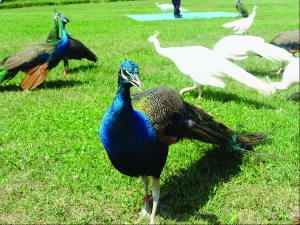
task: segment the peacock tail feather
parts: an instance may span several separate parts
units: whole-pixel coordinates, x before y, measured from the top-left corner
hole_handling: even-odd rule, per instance
[[[198,106],[192,105],[185,102],[185,118],[184,120],[185,124],[185,128],[182,133],[182,138],[186,138],[199,140],[208,143],[217,144],[221,146],[225,146],[226,149],[230,151],[236,151],[244,149],[252,149],[252,146],[260,144],[268,138],[262,133],[241,133],[234,131],[226,125],[220,122],[215,120],[210,114],[206,112]]]
[[[5,79],[4,80],[5,77],[8,73],[8,71],[4,69],[0,71],[0,82],[4,81]]]

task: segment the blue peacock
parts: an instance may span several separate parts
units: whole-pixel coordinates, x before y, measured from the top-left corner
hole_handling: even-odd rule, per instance
[[[130,94],[130,89],[133,85],[139,89],[142,87],[139,77],[139,69],[136,63],[126,59],[121,65],[118,74],[118,89],[115,98],[103,117],[99,130],[99,136],[114,167],[120,172],[126,175],[136,177],[141,176],[144,183],[145,203],[144,207],[140,214],[138,222],[144,217],[149,215],[149,202],[148,187],[149,183],[148,176],[152,176],[153,180],[153,188],[152,192],[153,202],[152,212],[150,218],[150,223],[153,225],[160,194],[160,176],[167,160],[168,150],[169,146],[177,142],[181,139],[186,138],[219,145],[231,151],[237,151],[245,149],[251,149],[253,145],[262,143],[266,138],[265,134],[257,133],[239,134],[220,122],[216,121],[212,116],[199,107],[183,101],[181,95],[174,90],[168,87],[160,87],[141,93]]]
[[[67,75],[69,72],[69,59],[73,59],[78,60],[86,59],[90,61],[97,62],[98,59],[96,55],[80,41],[69,36],[70,43],[69,48],[67,53],[64,57],[63,59],[64,65],[64,75]],[[59,29],[58,18],[63,16],[62,15],[61,13],[55,11],[54,18],[54,24],[46,40],[46,43],[50,44],[55,45],[60,41],[59,33]]]
[[[67,31],[66,32],[65,24],[69,22],[69,19],[65,17],[61,19],[61,31],[62,33],[61,38],[57,44],[51,44],[53,45],[43,43],[30,46],[20,51],[13,55],[8,57],[3,60],[4,68],[0,73],[0,81],[7,81],[15,77],[19,71],[25,72],[27,74],[20,84],[23,90],[34,89],[45,80],[50,70],[57,66],[59,63],[67,53],[70,43]]]

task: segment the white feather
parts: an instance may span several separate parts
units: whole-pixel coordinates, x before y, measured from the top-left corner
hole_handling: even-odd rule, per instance
[[[294,60],[289,63],[285,70],[283,74],[282,81],[280,82],[275,82],[271,83],[276,89],[283,90],[287,90],[293,86],[298,85],[299,85],[299,60],[300,59],[296,58]]]
[[[242,69],[218,54],[207,48],[200,46],[174,47],[162,48],[157,38],[158,32],[154,35],[149,37],[148,40],[154,44],[157,53],[173,61],[181,72],[192,80],[195,86],[182,89],[180,92],[182,94],[187,91],[200,87],[199,99],[201,97],[203,85],[209,85],[222,88],[226,86],[227,77],[231,77],[244,85],[244,86],[253,88],[257,90],[261,93],[267,95],[274,93],[274,88],[270,84],[263,81]]]
[[[222,25],[225,28],[231,28],[234,32],[234,34],[243,34],[246,30],[250,28],[253,23],[255,15],[256,15],[256,9],[259,7],[255,6],[254,6],[252,14],[249,17],[245,18],[230,22],[226,23]]]
[[[227,59],[234,60],[243,60],[249,57],[259,55],[265,58],[274,62],[279,62],[284,63],[289,62],[295,59],[293,55],[284,49],[265,42],[263,38],[255,36],[232,35],[223,38],[216,43],[213,49],[213,51],[219,54]]]
[[[271,44],[265,42],[262,38],[255,36],[232,35],[223,38],[216,43],[213,49],[213,51],[219,54],[229,60],[240,60],[240,61],[252,56],[257,56],[259,55],[271,61],[276,62],[281,62],[282,64],[281,68],[275,73],[279,75],[281,71],[284,67],[286,63],[290,62],[295,59],[294,55],[284,49]],[[241,62],[243,67],[243,60],[242,62]]]
[[[165,13],[167,13],[168,10],[172,10],[172,11],[174,10],[174,6],[171,4],[158,4],[158,2],[156,2],[156,6],[162,11]],[[188,12],[188,10],[184,8],[181,7],[179,8],[181,12]]]

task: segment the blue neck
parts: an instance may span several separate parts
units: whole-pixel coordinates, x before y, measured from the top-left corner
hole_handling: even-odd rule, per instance
[[[51,69],[58,65],[58,64],[64,57],[67,53],[69,48],[70,41],[69,40],[68,34],[65,28],[65,24],[62,20],[61,23],[61,37],[59,42],[56,48],[51,55],[48,61],[48,68]]]
[[[148,118],[144,113],[134,110],[131,103],[130,92],[130,84],[119,84],[117,93],[110,108],[107,110],[103,118],[99,131],[100,138],[108,153],[111,155],[117,152],[124,152],[129,151],[135,154],[139,154],[142,144],[148,143],[150,147],[150,145],[154,144],[157,137],[156,133],[150,122]]]

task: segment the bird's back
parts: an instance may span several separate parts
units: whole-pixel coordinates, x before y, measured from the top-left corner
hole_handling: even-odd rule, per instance
[[[289,30],[283,32],[270,41],[270,44],[272,44],[280,47],[292,52],[296,52],[300,50],[300,30]]]
[[[231,35],[223,38],[216,43],[213,49],[213,51],[219,54],[228,59],[237,60],[242,60],[247,58],[248,56],[247,52],[255,45],[260,43],[264,43],[264,41],[261,37],[253,36]]]
[[[172,89],[168,87],[157,87],[159,88],[149,90],[143,93],[138,93],[132,94],[132,102],[134,109],[142,112],[146,114],[149,119],[159,138],[164,141],[167,145],[171,145],[177,141],[180,126],[183,120],[183,101],[180,95]]]
[[[42,63],[46,61],[49,56],[53,51],[55,48],[55,46],[51,46],[46,44],[41,43],[43,44],[35,44],[31,46],[27,47],[13,55],[7,58],[4,62],[4,66],[6,70],[12,70],[17,68],[21,66],[24,67],[20,69],[26,69],[30,67],[32,62],[36,60],[37,60],[41,61],[37,63]]]
[[[161,9],[162,11],[173,10],[174,8],[175,7],[171,4],[160,4],[156,3],[157,7]]]

